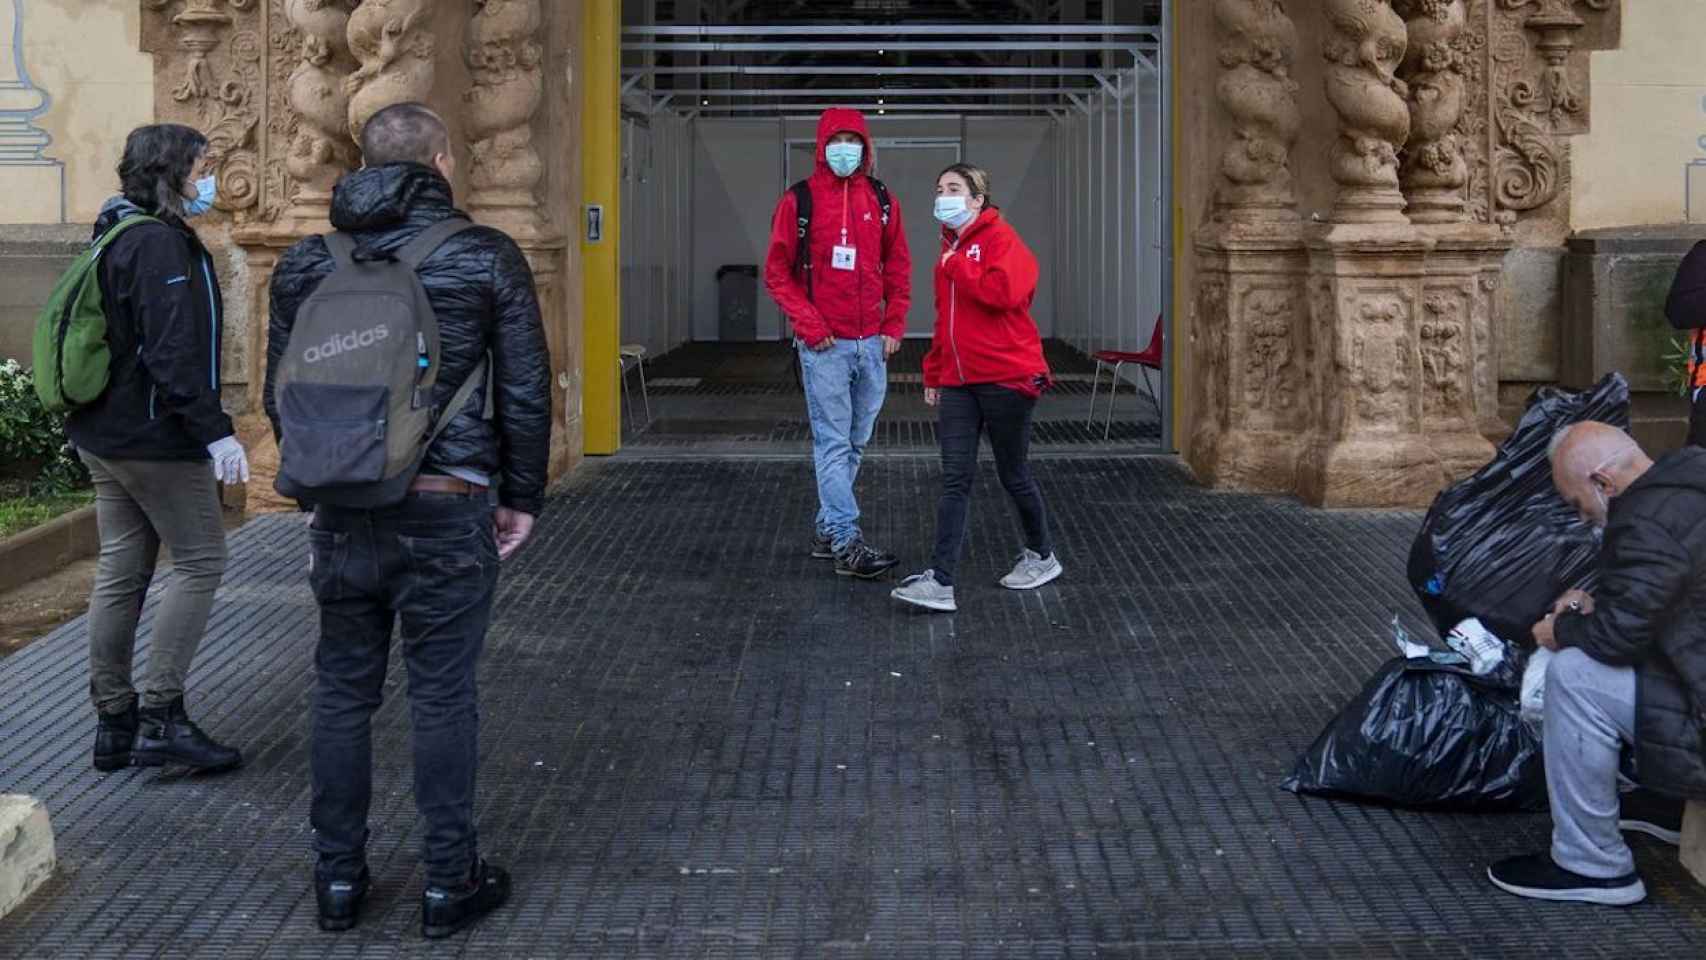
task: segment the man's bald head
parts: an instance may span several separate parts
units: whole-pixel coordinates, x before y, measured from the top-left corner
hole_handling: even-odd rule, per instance
[[[1610,501],[1639,479],[1652,465],[1652,461],[1629,435],[1619,428],[1603,423],[1590,421],[1572,425],[1558,432],[1553,438],[1549,452],[1554,482],[1561,496],[1581,513],[1584,520],[1597,526],[1605,526]]]
[[[360,146],[365,164],[371,168],[401,161],[442,167],[442,161],[450,155],[449,131],[439,115],[423,103],[405,102],[389,106],[375,113],[362,129]]]

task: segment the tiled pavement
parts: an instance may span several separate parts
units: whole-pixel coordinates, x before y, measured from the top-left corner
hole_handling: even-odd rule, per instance
[[[232,565],[193,682],[192,712],[250,753],[242,772],[207,780],[134,770],[102,777],[90,769],[81,622],[0,663],[0,789],[32,792],[51,806],[64,864],[50,886],[0,925],[0,958],[417,957],[1009,957],[1698,957],[1706,955],[1706,892],[1685,882],[1671,850],[1641,839],[1636,850],[1654,897],[1630,911],[1531,903],[1496,893],[1482,879],[1488,861],[1545,844],[1546,817],[1419,814],[1293,797],[1274,786],[1321,726],[1387,654],[1386,624],[1395,609],[1421,624],[1401,576],[1415,515],[1314,513],[1287,502],[1201,492],[1166,459],[1072,457],[1039,462],[1069,575],[1034,595],[1007,594],[989,583],[1015,548],[1013,524],[991,475],[981,481],[959,616],[919,616],[891,607],[884,587],[840,581],[804,554],[812,487],[803,460],[613,460],[589,466],[553,501],[536,542],[507,570],[482,672],[484,717],[480,822],[485,853],[515,869],[515,902],[465,937],[432,946],[418,939],[418,871],[401,675],[376,723],[380,746],[372,859],[378,885],[367,923],[347,936],[318,933],[309,888],[305,722],[315,633],[300,517],[258,519],[235,535]],[[868,535],[916,560],[925,552],[937,473],[931,459],[891,455],[867,466]]]

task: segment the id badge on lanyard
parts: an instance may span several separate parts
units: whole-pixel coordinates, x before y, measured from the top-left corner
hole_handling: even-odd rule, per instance
[[[857,252],[856,248],[848,243],[848,213],[847,186],[843,184],[844,199],[843,204],[843,215],[841,231],[841,242],[832,248],[832,254],[831,265],[833,269],[845,271],[854,271],[856,267],[856,260]]]

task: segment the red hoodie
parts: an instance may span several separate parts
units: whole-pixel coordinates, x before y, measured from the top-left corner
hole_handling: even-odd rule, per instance
[[[807,179],[812,198],[812,221],[809,247],[812,265],[812,293],[808,299],[803,277],[794,275],[798,243],[794,192],[786,191],[776,207],[764,275],[767,288],[800,339],[814,345],[830,335],[838,339],[863,339],[880,334],[898,338],[904,336],[910,302],[910,257],[902,225],[900,202],[891,196],[891,218],[885,230],[876,194],[868,179],[874,151],[865,117],[857,110],[833,108],[823,112],[818,124],[815,172]],[[823,153],[830,137],[841,132],[855,132],[865,141],[861,168],[848,178],[835,176]],[[832,267],[833,247],[842,244],[844,227],[847,245],[857,249],[853,271]]]
[[[944,230],[942,254],[934,273],[936,316],[932,346],[924,361],[924,384],[930,388],[986,384],[1006,385],[1034,395],[1049,376],[1038,328],[1028,311],[1035,294],[1040,272],[1034,255],[996,208],[986,208],[960,236]]]

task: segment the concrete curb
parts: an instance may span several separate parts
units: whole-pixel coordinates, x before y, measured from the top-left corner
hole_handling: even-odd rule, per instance
[[[17,794],[0,794],[0,919],[19,906],[51,877],[56,865],[55,844],[48,811],[40,802],[31,797]]]
[[[0,592],[8,591],[51,574],[74,562],[97,555],[100,545],[94,504],[90,504],[0,541]]]

